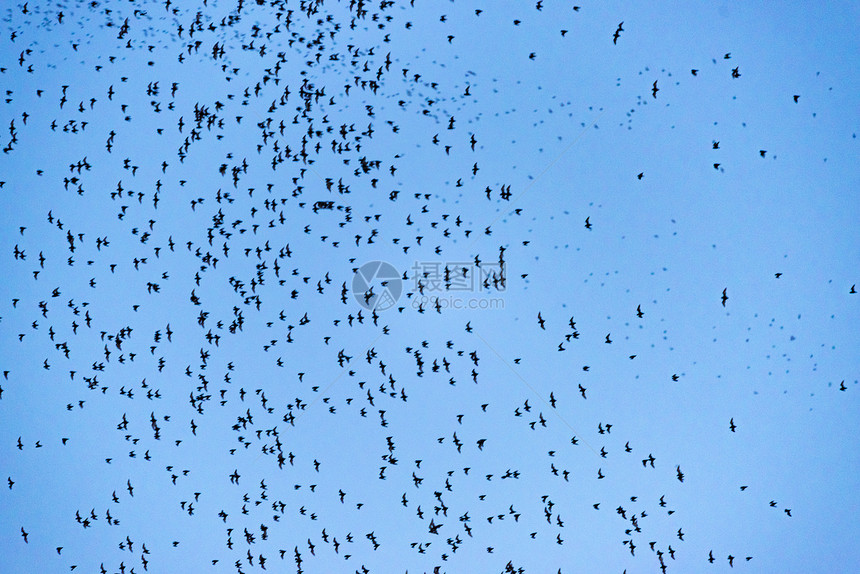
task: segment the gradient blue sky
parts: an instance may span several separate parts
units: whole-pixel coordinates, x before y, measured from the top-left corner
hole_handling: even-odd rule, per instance
[[[0,11],[0,143],[0,372],[0,572],[244,572],[273,571],[302,572],[504,572],[661,572],[838,572],[860,572],[859,330],[860,236],[858,3],[581,3],[394,2],[383,6],[328,2],[306,15],[307,4],[208,1],[205,7],[183,2],[13,3]],[[356,268],[380,260],[406,275],[398,302],[372,317],[352,291]],[[445,290],[429,275],[420,294],[413,267],[490,273],[504,257],[505,285]]]

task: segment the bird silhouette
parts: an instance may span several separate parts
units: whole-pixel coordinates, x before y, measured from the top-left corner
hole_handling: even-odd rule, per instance
[[[613,35],[613,44],[617,44],[617,41],[620,36],[620,34],[623,30],[623,22],[619,23]]]

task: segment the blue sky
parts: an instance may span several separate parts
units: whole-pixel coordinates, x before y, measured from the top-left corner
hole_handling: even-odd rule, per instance
[[[860,508],[858,391],[860,220],[858,153],[857,5],[633,3],[394,2],[383,6],[325,2],[308,15],[299,3],[209,1],[202,8],[175,2],[14,3],[0,12],[0,120],[4,153],[0,158],[0,388],[0,572],[258,572],[325,572],[661,572],[851,572],[860,569],[855,518]],[[365,275],[374,291],[354,293],[356,272],[369,262],[387,262],[400,278]]]

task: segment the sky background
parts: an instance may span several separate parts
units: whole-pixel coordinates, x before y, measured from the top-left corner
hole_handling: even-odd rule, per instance
[[[0,244],[0,572],[262,572],[320,572],[661,572],[860,572],[856,517],[860,509],[860,329],[860,265],[858,9],[857,3],[633,3],[393,2],[389,4],[210,2],[203,6],[182,2],[17,2],[3,6],[0,45]],[[399,273],[401,293],[393,307],[353,291],[356,270],[373,261],[387,262]],[[376,278],[373,294],[396,286]],[[491,281],[503,257],[504,281]]]

